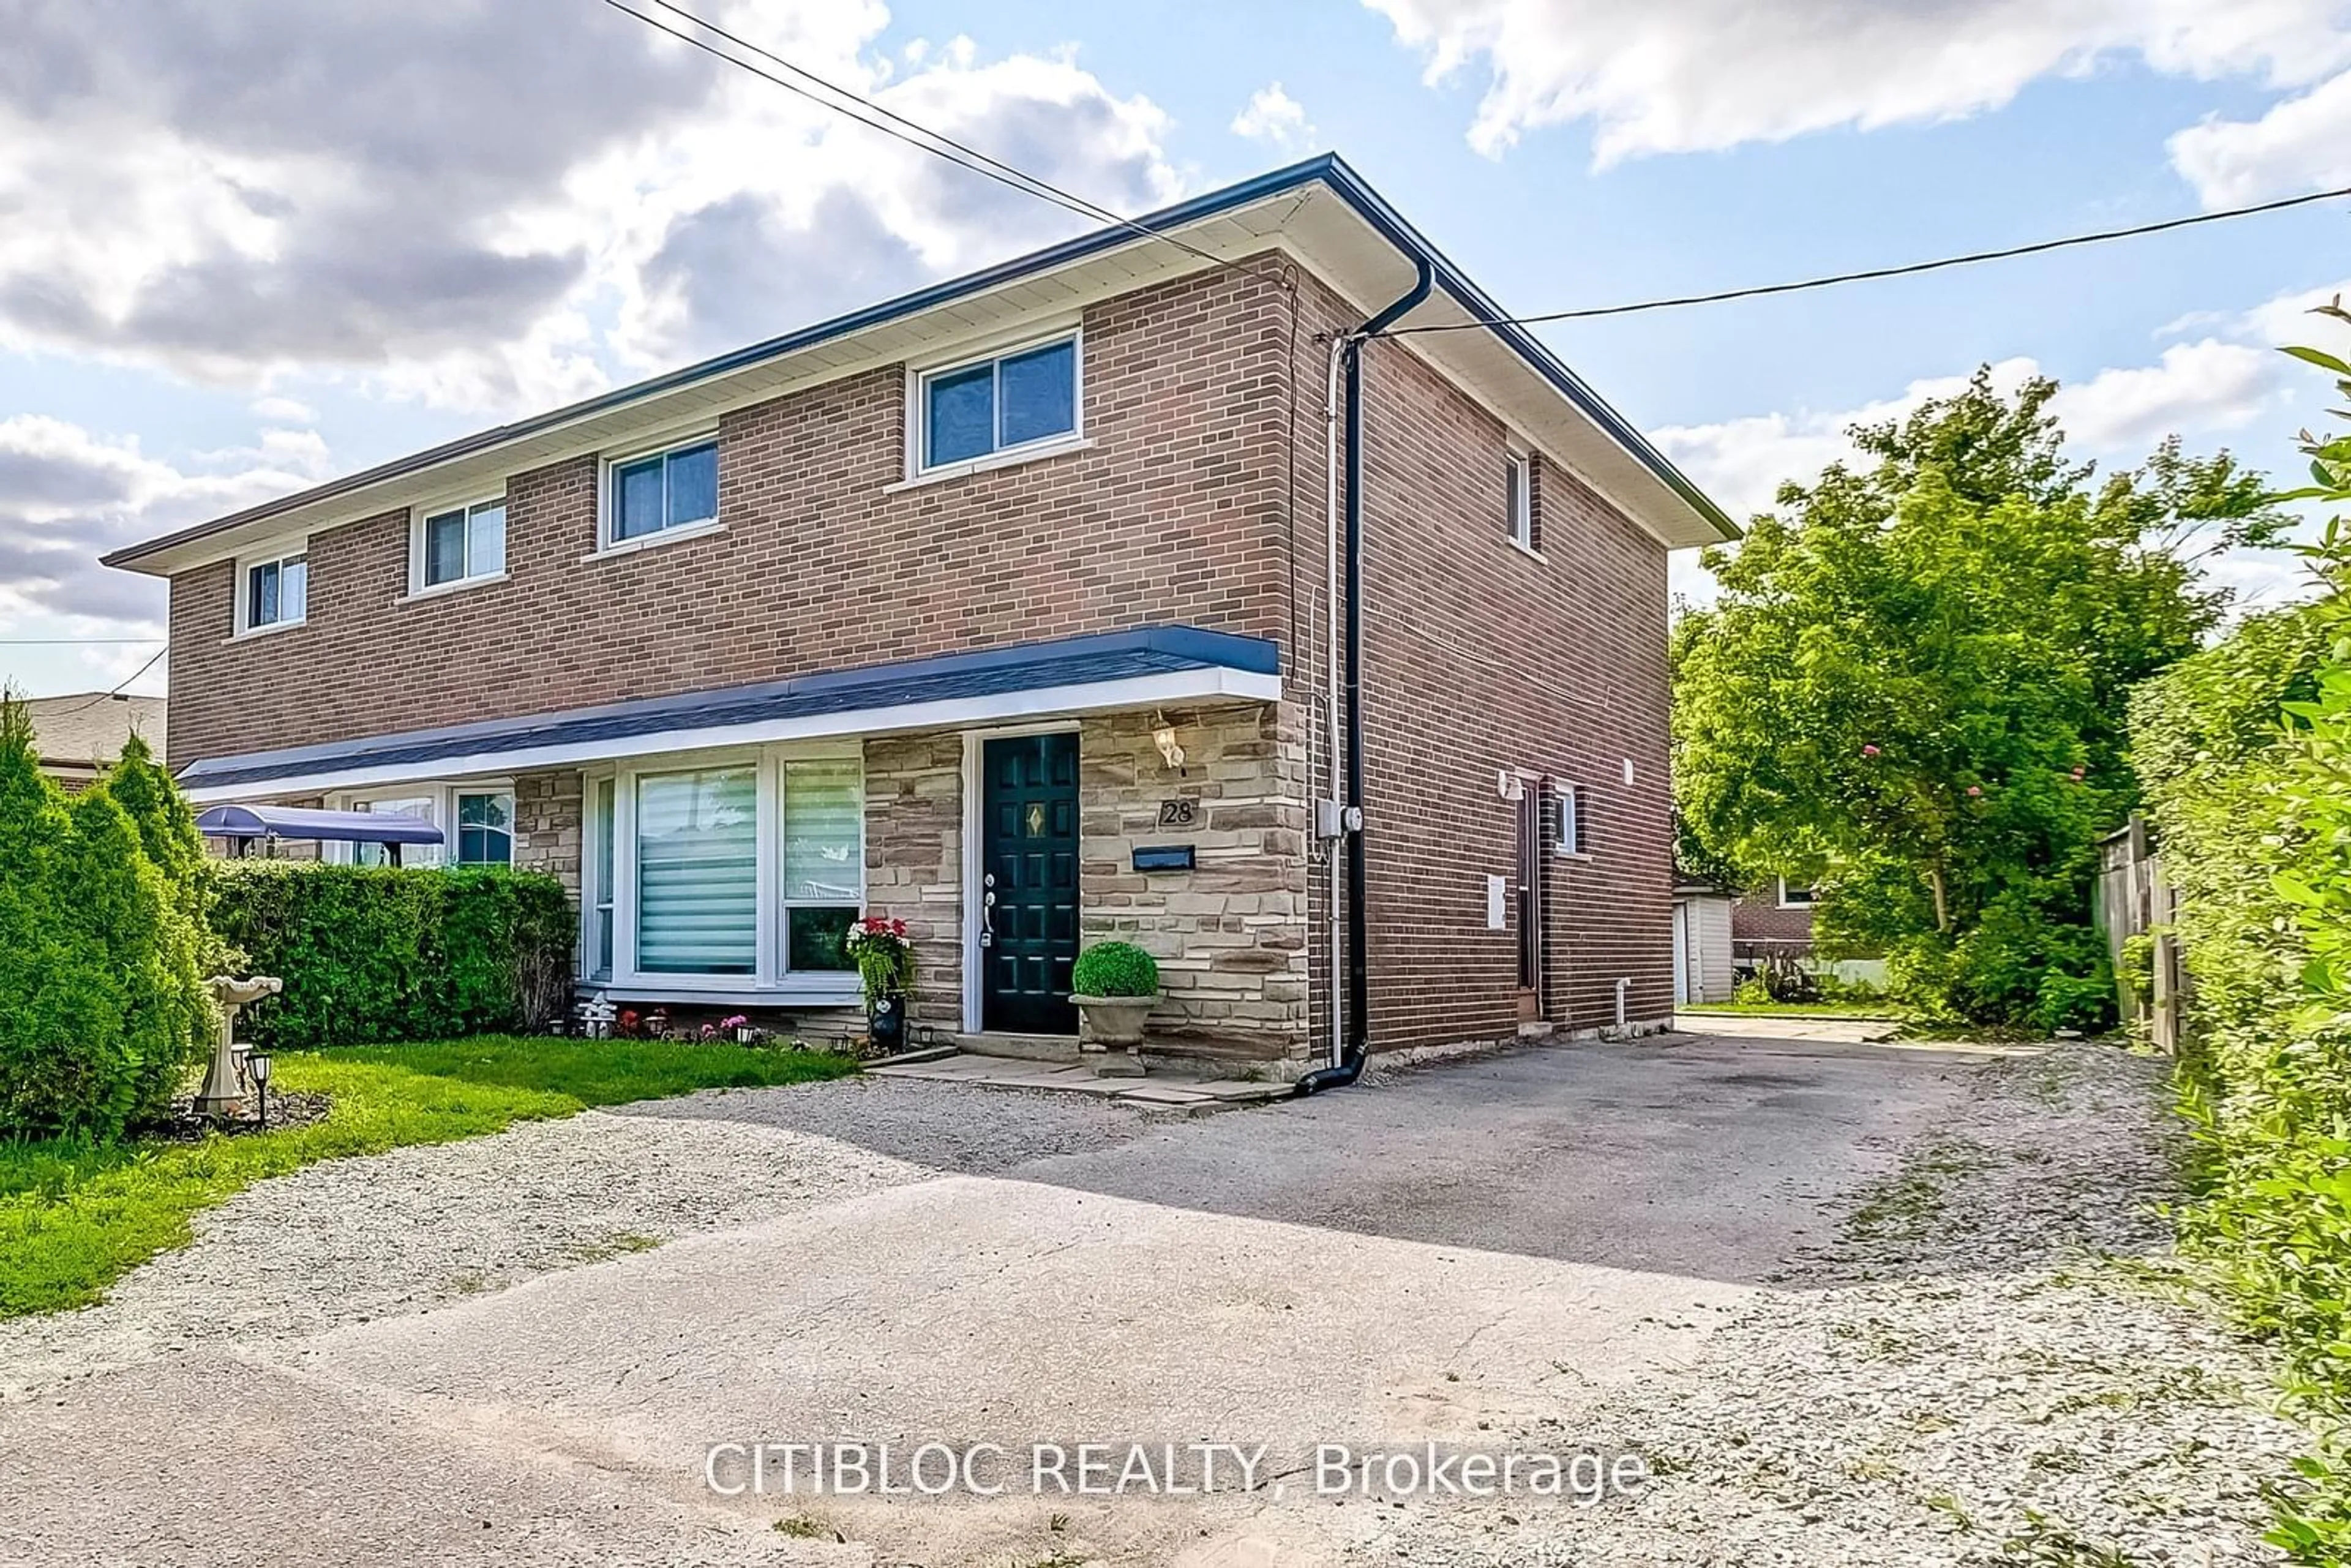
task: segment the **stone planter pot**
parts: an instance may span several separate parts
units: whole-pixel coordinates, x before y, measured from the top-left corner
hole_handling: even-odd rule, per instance
[[[1097,997],[1077,994],[1070,998],[1080,1011],[1081,1052],[1102,1053],[1095,1065],[1099,1076],[1141,1076],[1144,1072],[1137,1049],[1144,1039],[1146,1018],[1162,998],[1157,993],[1147,997]]]

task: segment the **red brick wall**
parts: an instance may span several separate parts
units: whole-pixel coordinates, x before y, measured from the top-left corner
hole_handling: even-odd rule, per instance
[[[727,415],[721,424],[721,532],[596,560],[596,462],[586,458],[509,478],[507,580],[395,605],[408,585],[407,513],[392,513],[311,536],[307,625],[232,643],[232,566],[224,562],[173,580],[173,761],[721,686],[945,652],[1170,621],[1286,639],[1283,542],[1285,293],[1270,278],[1223,269],[1111,300],[1084,313],[1085,429],[1092,449],[893,493],[904,472],[904,380],[895,366],[854,376]]]
[[[1324,334],[1361,318],[1312,278],[1288,270],[1298,287],[1224,270],[1137,292],[1085,313],[1086,452],[892,494],[903,471],[904,376],[896,368],[858,375],[730,415],[721,426],[721,532],[584,564],[596,528],[592,459],[515,476],[508,486],[508,581],[399,606],[408,561],[404,512],[312,537],[308,626],[230,643],[230,570],[225,563],[175,580],[172,760],[698,689],[821,669],[1151,622],[1181,622],[1274,637],[1285,647],[1286,735],[1311,734],[1308,797],[1327,790],[1322,674]],[[1514,812],[1495,790],[1499,770],[1520,769],[1583,786],[1590,861],[1546,859],[1546,1019],[1576,1030],[1613,1022],[1617,977],[1631,977],[1630,1018],[1659,1019],[1671,1010],[1664,549],[1566,472],[1537,465],[1541,559],[1512,547],[1504,509],[1503,426],[1393,340],[1368,349],[1366,645],[1374,1042],[1384,1049],[1508,1034],[1519,1022],[1513,934],[1485,930],[1485,876],[1514,873]],[[1313,845],[1308,927],[1317,1041],[1328,1025],[1326,862]]]
[[[1800,956],[1809,954],[1812,943],[1813,911],[1809,906],[1783,908],[1779,905],[1777,884],[1740,899],[1732,907],[1733,954],[1743,959],[1775,953]]]
[[[1395,340],[1365,350],[1365,725],[1373,1044],[1382,1050],[1510,1035],[1519,1025],[1515,933],[1486,929],[1488,874],[1516,881],[1516,809],[1499,795],[1498,774],[1513,768],[1582,786],[1589,861],[1545,858],[1545,1021],[1576,1030],[1613,1024],[1617,977],[1629,977],[1628,1019],[1659,1020],[1671,1012],[1671,837],[1667,760],[1667,588],[1664,548],[1566,471],[1536,463],[1539,559],[1512,545],[1505,504],[1506,429]],[[1319,421],[1329,349],[1314,336],[1361,319],[1308,279],[1307,327],[1300,346],[1299,582],[1309,650],[1322,644],[1322,460]],[[1327,1030],[1326,873],[1318,862],[1311,877],[1316,1038]],[[1315,737],[1312,791],[1327,789],[1315,683],[1293,675],[1292,696],[1307,705]]]

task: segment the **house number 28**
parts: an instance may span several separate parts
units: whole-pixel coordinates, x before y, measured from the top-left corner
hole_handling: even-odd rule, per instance
[[[1197,802],[1190,799],[1172,799],[1164,800],[1160,803],[1158,825],[1162,827],[1189,827],[1196,820]]]

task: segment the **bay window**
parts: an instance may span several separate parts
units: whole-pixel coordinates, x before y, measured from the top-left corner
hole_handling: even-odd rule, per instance
[[[586,779],[581,892],[581,973],[589,981],[642,993],[797,996],[845,1003],[855,989],[854,973],[841,945],[864,900],[864,788],[861,758],[834,748],[787,743],[753,752],[622,763]]]
[[[583,901],[588,912],[584,946],[590,978],[610,979],[614,963],[614,852],[616,781],[609,776],[596,779],[592,787],[589,825],[592,846],[587,898]]]
[[[863,871],[863,792],[861,763],[852,758],[788,761],[783,764],[782,814],[783,841],[781,899],[784,912],[786,968],[796,972],[852,969],[842,943],[861,910]]]
[[[644,972],[748,976],[756,971],[758,952],[757,770],[749,766],[641,776],[636,782],[636,967]]]

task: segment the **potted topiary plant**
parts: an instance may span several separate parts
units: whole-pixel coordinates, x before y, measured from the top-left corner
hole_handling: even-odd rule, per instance
[[[1161,998],[1156,963],[1149,953],[1130,942],[1113,941],[1097,944],[1080,954],[1073,970],[1071,1000],[1081,1014],[1081,1050],[1106,1053],[1095,1069],[1102,1076],[1138,1076],[1144,1070],[1137,1049],[1144,1038],[1145,1019]]]

